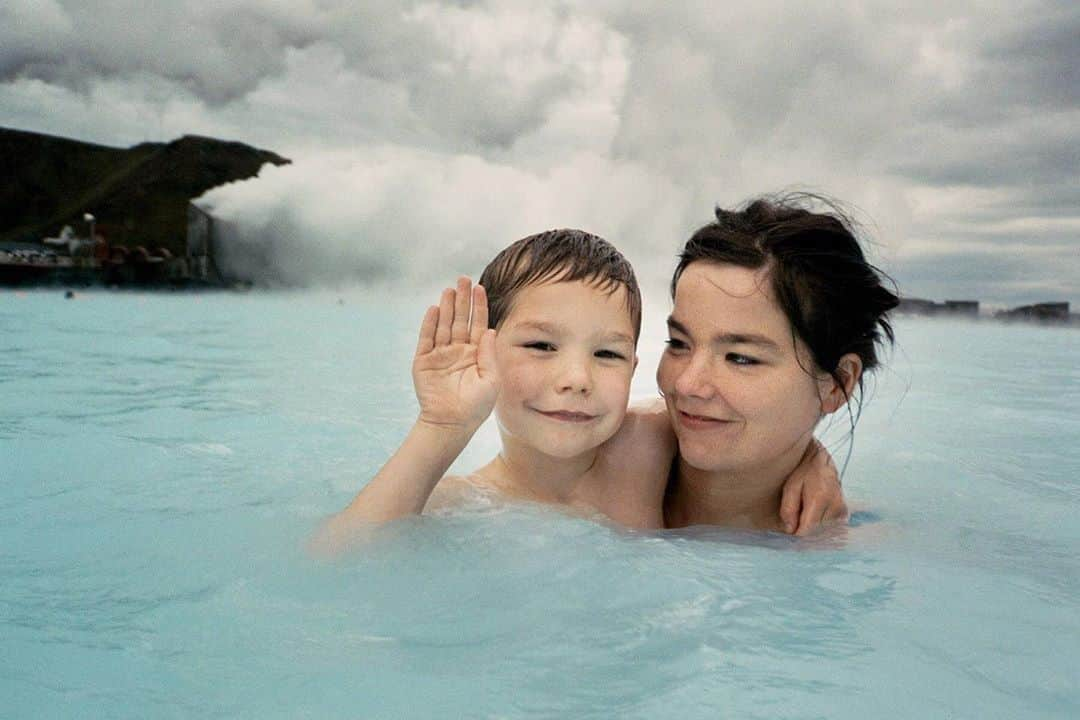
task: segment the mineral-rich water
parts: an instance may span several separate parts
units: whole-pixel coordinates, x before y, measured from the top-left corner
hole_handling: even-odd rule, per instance
[[[395,523],[378,533],[359,551],[332,563],[311,561],[301,546],[318,519],[343,506],[396,446],[416,413],[407,369],[423,301],[389,294],[151,294],[88,292],[66,301],[60,291],[3,292],[0,303],[0,717],[512,718],[1067,718],[1080,716],[1080,334],[1072,329],[899,318],[899,347],[868,395],[844,479],[849,501],[859,511],[845,537],[810,540],[732,532],[635,533],[527,505],[482,507]],[[662,339],[650,318],[634,395],[649,395]],[[485,462],[497,446],[487,426],[459,464],[462,470]],[[847,454],[842,420],[825,434],[840,463]]]

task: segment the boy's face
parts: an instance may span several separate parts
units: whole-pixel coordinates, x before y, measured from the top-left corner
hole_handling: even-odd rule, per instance
[[[636,365],[634,330],[626,304],[626,291],[621,287],[612,294],[581,281],[563,282],[558,281],[529,286],[519,291],[500,328],[496,340],[496,360],[501,384],[495,411],[503,434],[553,457],[570,458],[598,447],[617,431],[625,416],[633,372]]]

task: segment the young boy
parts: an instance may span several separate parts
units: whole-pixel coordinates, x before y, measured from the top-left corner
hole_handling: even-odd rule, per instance
[[[523,238],[500,252],[486,268],[477,287],[464,277],[424,314],[412,372],[421,414],[400,448],[345,509],[327,521],[312,540],[312,549],[326,554],[342,550],[360,527],[421,512],[427,505],[453,503],[470,487],[601,515],[629,527],[662,528],[664,491],[676,445],[662,402],[627,414],[631,378],[637,363],[636,346],[641,324],[641,296],[630,263],[605,240],[578,230],[554,230]],[[497,458],[467,477],[442,476],[494,408],[503,447]],[[818,459],[807,458],[784,493],[797,502],[803,475],[832,481],[836,471]],[[827,481],[816,486],[814,501],[837,492]]]

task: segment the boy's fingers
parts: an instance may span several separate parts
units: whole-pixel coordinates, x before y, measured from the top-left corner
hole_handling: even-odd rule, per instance
[[[799,479],[791,479],[784,485],[780,508],[780,517],[786,533],[793,533],[797,529],[799,517],[799,511],[802,499],[803,480]]]
[[[466,343],[469,338],[469,312],[472,295],[470,278],[464,276],[458,278],[455,297],[454,317],[452,325],[451,343]]]
[[[449,345],[451,338],[451,328],[454,318],[454,310],[455,290],[448,288],[443,291],[441,296],[438,314],[438,322],[435,337],[435,346],[440,346]]]
[[[420,328],[418,342],[416,350],[416,355],[421,355],[429,352],[434,348],[435,338],[435,333],[437,325],[439,310],[438,306],[430,306],[426,311]]]
[[[496,381],[495,346],[496,331],[492,328],[484,331],[478,341],[477,360],[477,365],[478,373],[482,379]]]
[[[473,288],[472,301],[472,315],[470,329],[470,343],[478,346],[488,328],[488,308],[486,292],[480,284]]]

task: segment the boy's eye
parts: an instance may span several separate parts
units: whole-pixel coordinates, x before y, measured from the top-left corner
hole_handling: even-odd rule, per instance
[[[738,353],[727,353],[725,357],[726,360],[736,365],[750,366],[760,364],[760,361],[752,357]]]
[[[541,341],[536,341],[523,344],[523,347],[546,352],[550,352],[556,349],[552,343]]]
[[[598,358],[607,359],[625,360],[626,356],[616,351],[610,350],[600,350],[593,354]]]
[[[682,350],[687,348],[686,343],[679,339],[675,338],[668,338],[665,342],[670,350]]]

